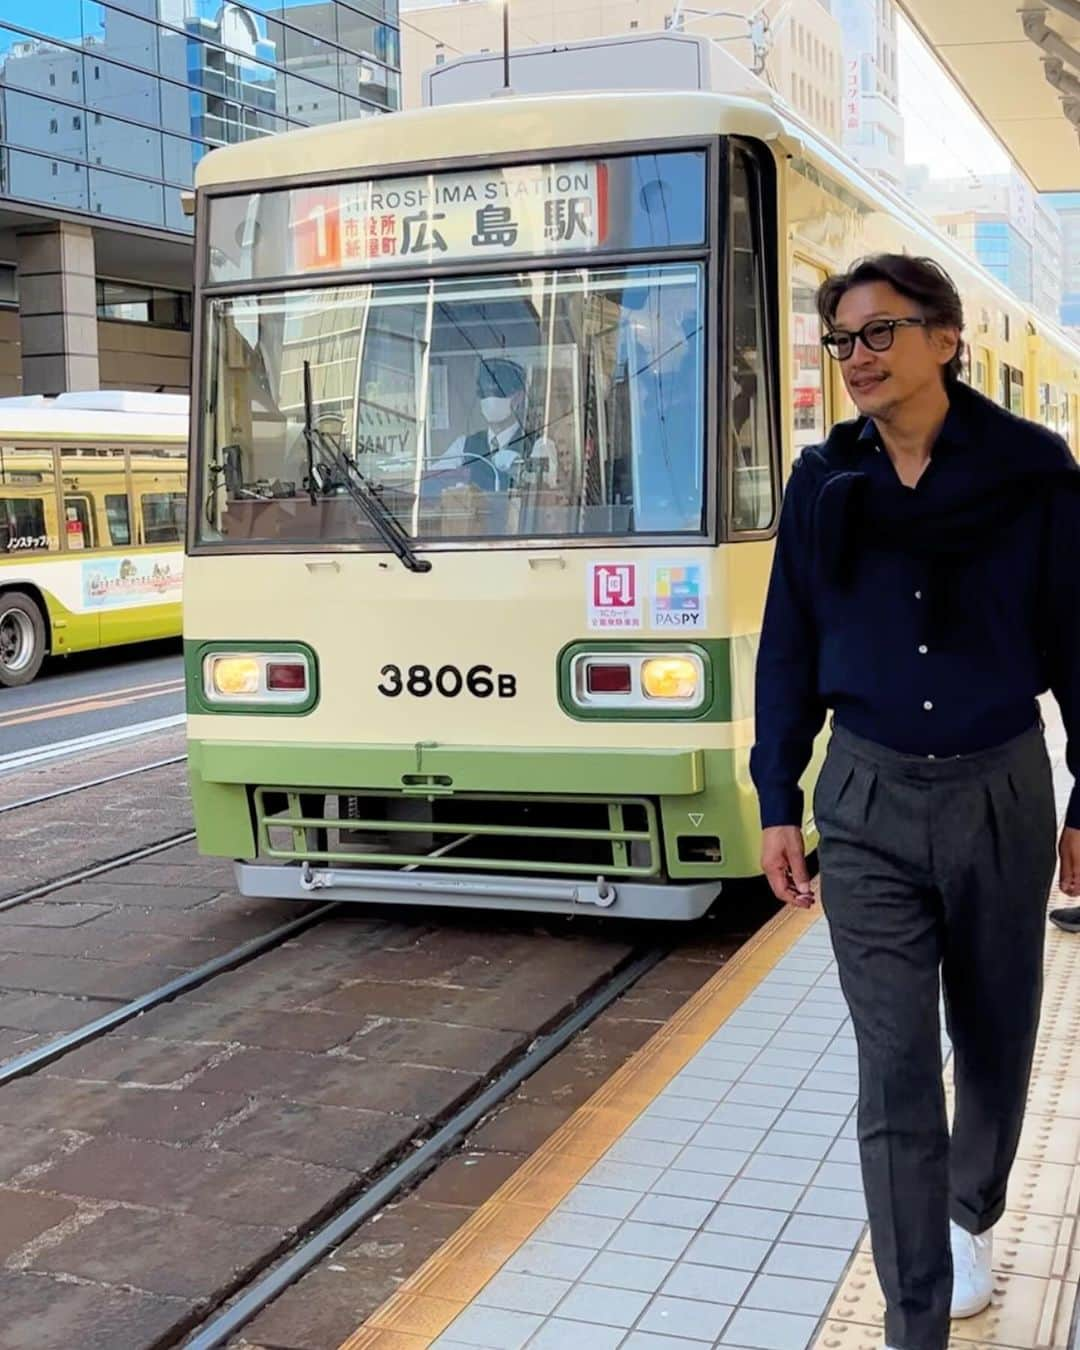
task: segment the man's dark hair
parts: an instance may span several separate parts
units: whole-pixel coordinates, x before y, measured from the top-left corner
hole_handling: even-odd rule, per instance
[[[841,297],[856,286],[878,282],[887,283],[900,294],[915,302],[930,327],[950,327],[962,331],[964,324],[962,300],[949,274],[934,259],[903,254],[880,254],[860,259],[845,273],[829,277],[817,291],[817,307],[819,315],[826,328],[832,328]],[[961,338],[955,354],[944,370],[946,386],[958,382],[962,376],[964,344]]]

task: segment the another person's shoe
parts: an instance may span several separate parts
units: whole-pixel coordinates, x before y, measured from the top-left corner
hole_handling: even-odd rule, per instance
[[[950,1222],[950,1240],[954,1269],[951,1317],[955,1319],[969,1318],[982,1312],[991,1303],[992,1289],[992,1233],[988,1231],[979,1235],[972,1235],[955,1223]]]
[[[1069,906],[1057,908],[1049,912],[1049,917],[1051,922],[1064,931],[1071,933],[1080,933],[1080,906]]]

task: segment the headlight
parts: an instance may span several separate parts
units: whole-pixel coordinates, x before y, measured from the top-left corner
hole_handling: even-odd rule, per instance
[[[647,659],[641,667],[641,681],[643,690],[649,698],[686,701],[695,699],[699,686],[699,664],[694,658],[686,656],[667,656]]]
[[[306,703],[311,695],[312,675],[309,657],[305,652],[278,651],[267,653],[253,651],[238,653],[209,653],[203,659],[203,696],[208,703],[219,705],[238,704],[293,705]]]
[[[701,707],[707,696],[704,653],[660,651],[604,650],[580,651],[570,662],[568,688],[569,702],[583,710],[626,712],[651,711],[655,716],[677,710],[694,711]]]

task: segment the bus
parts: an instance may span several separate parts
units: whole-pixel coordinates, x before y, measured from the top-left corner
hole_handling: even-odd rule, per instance
[[[180,635],[183,546],[187,499],[187,396],[105,391],[0,399],[0,686],[23,686],[37,677],[45,657]]]
[[[971,382],[1079,442],[1080,350],[932,231],[896,194],[875,185],[764,86],[756,97],[702,91],[606,92],[507,97],[308,129],[215,150],[198,164],[196,184],[197,344],[184,619],[190,773],[199,849],[234,861],[244,895],[685,919],[703,915],[733,881],[759,875],[759,815],[750,776],[754,667],[783,483],[794,456],[845,411],[841,381],[823,360],[813,294],[823,278],[865,252],[905,249],[937,255],[959,280],[971,320]],[[806,844],[817,842],[808,793]]]

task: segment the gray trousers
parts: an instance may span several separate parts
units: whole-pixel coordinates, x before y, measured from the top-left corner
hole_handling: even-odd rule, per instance
[[[836,728],[813,802],[820,835],[822,900],[858,1047],[859,1077],[858,1138],[875,1262],[886,1300],[886,1344],[899,1350],[946,1350],[952,1282],[948,1219],[977,1234],[992,1226],[1003,1212],[1008,1178],[1018,1145],[1040,1012],[1046,905],[1056,860],[1056,816],[1051,770],[1041,727],[1004,745],[975,755],[936,760],[901,755]],[[938,976],[944,986],[947,1026],[953,1048],[956,1101],[951,1148],[942,1079]]]

